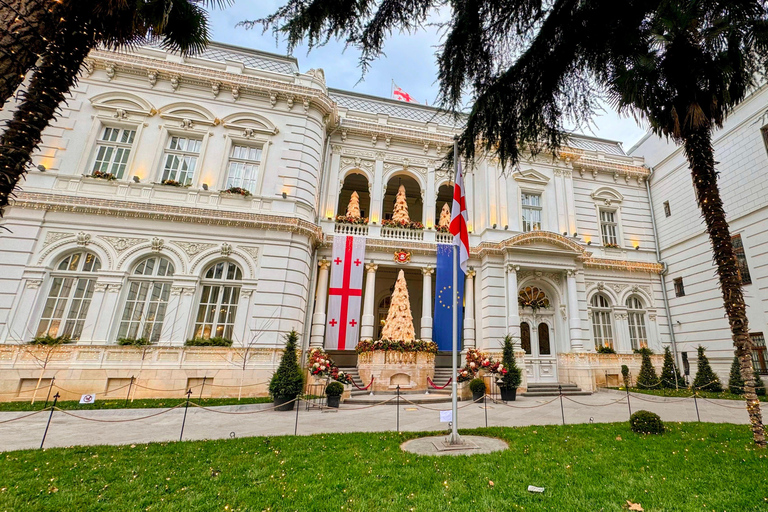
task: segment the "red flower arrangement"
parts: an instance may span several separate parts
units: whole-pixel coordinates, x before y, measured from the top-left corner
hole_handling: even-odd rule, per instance
[[[359,354],[364,352],[377,351],[415,352],[424,352],[437,354],[437,344],[431,341],[417,340],[410,342],[395,340],[383,339],[375,340],[361,340],[356,347],[356,353]]]
[[[404,229],[424,230],[424,226],[421,222],[417,222],[411,221],[412,222],[404,221],[395,221],[391,219],[386,219],[382,221],[382,226],[387,227],[406,228]]]
[[[476,377],[481,369],[489,373],[504,375],[507,371],[500,362],[495,361],[485,353],[474,348],[467,349],[465,366],[459,371],[457,381],[462,382],[471,380]]]
[[[231,187],[221,192],[225,193],[234,194],[238,194],[244,197],[247,197],[252,195],[250,191],[246,189],[239,187]]]
[[[450,233],[450,229],[449,226],[436,226],[435,230],[439,233]]]
[[[100,171],[98,170],[94,170],[90,177],[94,178],[107,180],[109,181],[116,180],[117,178],[114,174]]]
[[[318,348],[312,348],[308,355],[308,367],[311,375],[320,378],[329,378],[346,384],[352,382],[351,376],[340,370],[324,351]]]
[[[367,225],[369,221],[369,218],[347,216],[345,215],[340,215],[336,217],[336,223],[359,225]]]

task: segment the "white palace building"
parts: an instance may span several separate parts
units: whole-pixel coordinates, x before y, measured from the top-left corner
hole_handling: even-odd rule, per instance
[[[440,165],[460,128],[452,117],[434,108],[327,88],[322,68],[302,71],[294,58],[214,43],[200,56],[184,58],[150,46],[124,52],[94,51],[60,118],[48,129],[17,199],[0,224],[0,401],[28,397],[29,389],[52,382],[74,394],[90,392],[108,396],[135,376],[146,396],[172,394],[206,379],[211,393],[226,394],[245,384],[249,394],[264,394],[289,330],[298,330],[304,349],[324,346],[331,246],[336,235],[366,236],[360,334],[363,339],[379,337],[398,270],[405,270],[417,336],[431,340],[437,243],[450,240],[435,228],[443,206],[452,197],[451,176]],[[464,305],[464,345],[497,354],[506,333],[517,339],[527,383],[572,382],[586,390],[618,383],[622,363],[637,372],[640,361],[632,350],[647,346],[659,355],[670,344],[695,361],[696,346],[705,345],[717,371],[725,378],[733,352],[707,239],[682,151],[649,136],[627,153],[618,142],[574,135],[558,157],[540,156],[505,170],[492,158],[465,169],[471,250]],[[715,139],[725,206],[739,247],[757,368],[766,373],[764,333],[768,328],[768,158],[763,130],[768,88],[763,87],[741,105]],[[386,227],[400,185],[405,187],[411,220],[422,222],[424,229]],[[77,342],[51,351],[33,350],[27,342],[42,335],[68,335]],[[368,224],[336,223],[355,191]],[[186,339],[219,336],[234,340],[233,348],[184,347]],[[154,343],[145,349],[120,347],[117,339],[147,337]],[[343,367],[355,365],[354,350],[332,354]],[[611,346],[618,355],[596,353],[599,346]],[[15,106],[12,99],[0,114],[6,118]],[[537,309],[519,305],[537,301]]]

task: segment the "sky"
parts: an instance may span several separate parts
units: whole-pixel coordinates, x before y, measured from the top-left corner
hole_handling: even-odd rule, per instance
[[[392,90],[392,81],[421,103],[434,104],[439,89],[436,82],[437,70],[435,53],[440,42],[440,35],[435,27],[428,27],[414,34],[392,34],[384,48],[385,55],[376,60],[364,76],[359,65],[359,53],[353,48],[344,48],[343,42],[330,41],[327,45],[308,52],[305,45],[296,48],[292,55],[298,59],[301,72],[314,68],[324,68],[328,86],[340,89],[389,98]],[[210,12],[210,20],[213,40],[219,42],[285,55],[288,47],[283,40],[276,41],[272,32],[265,33],[259,28],[249,30],[236,26],[239,21],[258,19],[270,14],[284,4],[286,0],[235,0],[234,4],[227,9]],[[606,106],[604,112],[596,116],[590,130],[579,130],[585,134],[622,142],[624,149],[628,150],[646,133],[633,118],[622,117]]]

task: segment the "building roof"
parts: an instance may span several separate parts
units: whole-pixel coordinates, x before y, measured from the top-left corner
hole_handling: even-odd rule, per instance
[[[329,89],[329,95],[340,107],[375,114],[383,114],[398,118],[423,122],[433,122],[441,125],[452,126],[460,126],[464,124],[462,119],[455,119],[452,113],[433,107],[372,96],[349,91],[334,89]]]
[[[253,49],[246,48],[216,42],[210,43],[204,51],[191,57],[195,59],[206,59],[218,62],[234,61],[240,62],[246,67],[263,70],[276,73],[292,75],[299,72],[298,63],[294,57],[289,57]],[[156,49],[163,49],[160,40],[146,45],[148,47]]]

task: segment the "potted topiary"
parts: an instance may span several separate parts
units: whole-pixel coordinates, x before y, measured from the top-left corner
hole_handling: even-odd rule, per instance
[[[303,375],[299,366],[296,353],[297,349],[298,333],[293,329],[286,337],[286,345],[279,365],[271,379],[269,387],[269,392],[278,411],[288,411],[293,410],[296,397],[301,393],[304,383]]]
[[[327,399],[327,406],[330,407],[339,408],[341,396],[344,391],[344,386],[339,382],[332,382],[326,386],[325,391]]]
[[[521,374],[520,370],[516,365],[514,354],[514,348],[511,335],[506,335],[504,341],[502,363],[499,372],[501,376],[497,383],[501,393],[501,397],[503,401],[515,401],[517,389],[521,383]]]
[[[480,378],[476,378],[470,381],[469,387],[472,393],[473,401],[477,402],[483,398],[486,392],[486,388],[484,380]]]

